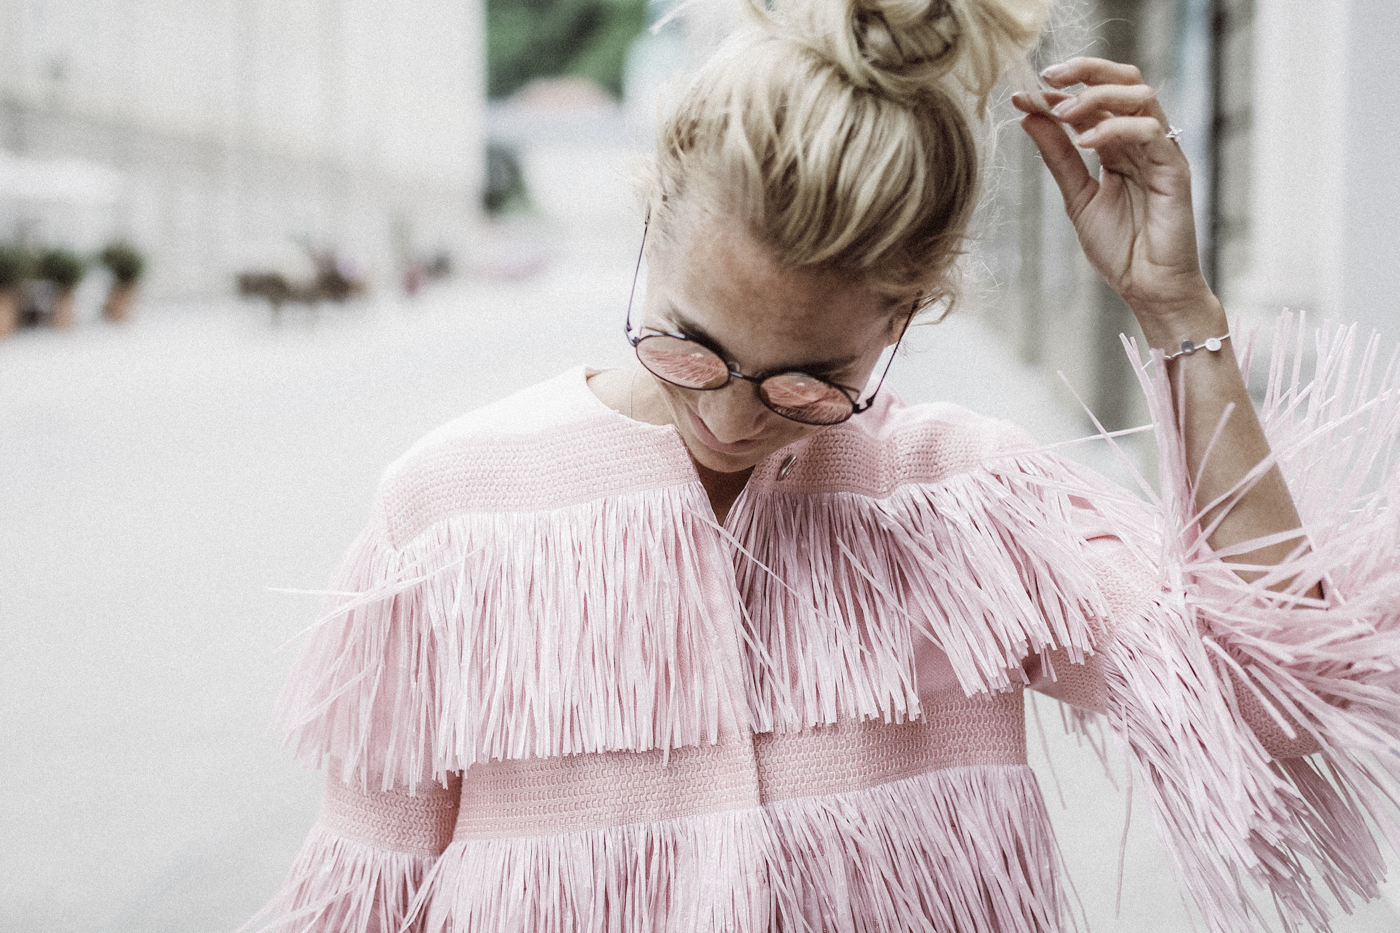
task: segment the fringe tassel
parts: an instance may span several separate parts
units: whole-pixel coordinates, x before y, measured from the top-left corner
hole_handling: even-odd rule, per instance
[[[1035,777],[1026,766],[951,768],[853,793],[790,800],[769,807],[781,860],[774,870],[787,873],[790,881],[779,902],[782,929],[876,933],[898,930],[951,930],[1041,933],[1079,928],[1057,881],[1063,875],[1060,855]]]
[[[1175,530],[1162,541],[1167,590],[1152,617],[1119,629],[1103,650],[1109,675],[1109,711],[1147,778],[1155,820],[1211,932],[1252,931],[1265,911],[1252,898],[1262,888],[1287,929],[1330,930],[1327,906],[1312,875],[1349,911],[1354,897],[1375,898],[1385,863],[1367,825],[1370,820],[1396,847],[1400,749],[1400,515],[1394,446],[1400,435],[1400,376],[1394,358],[1381,371],[1374,338],[1358,356],[1354,329],[1318,333],[1314,378],[1302,379],[1305,342],[1291,340],[1292,320],[1285,315],[1279,327],[1261,419],[1303,516],[1308,549],[1247,584],[1221,558],[1260,546],[1257,541],[1213,555],[1205,543],[1160,355],[1137,367],[1158,429],[1162,494],[1157,506]],[[1285,734],[1309,731],[1323,747],[1317,758],[1270,761],[1241,716],[1239,690],[1250,690]],[[1303,595],[1320,580],[1327,595],[1325,606]]]
[[[258,914],[236,932],[246,933],[271,915],[272,921],[257,929],[257,933],[422,933],[421,919],[414,919],[414,902],[429,877],[435,858],[378,849],[342,838],[319,825],[312,829],[288,875],[281,892]]]
[[[1062,463],[1052,455],[1033,453],[997,459],[991,470],[979,469],[933,484],[905,484],[883,499],[852,493],[762,493],[741,497],[729,520],[742,551],[736,555],[736,581],[750,616],[751,641],[762,648],[748,663],[758,674],[753,714],[760,728],[793,731],[847,717],[899,722],[919,714],[919,686],[913,664],[915,639],[928,639],[945,651],[964,693],[1000,691],[1025,684],[1023,662],[1028,655],[1064,647],[1072,660],[1082,661],[1106,612],[1075,519],[1076,509]]]
[[[483,760],[708,744],[740,730],[743,686],[737,639],[741,611],[734,601],[730,561],[717,539],[700,525],[698,486],[662,489],[549,511],[457,514],[434,524],[400,549],[391,545],[381,523],[372,524],[353,547],[335,588],[346,593],[316,627],[279,701],[280,719],[299,757],[316,765],[328,753],[344,759],[341,781],[365,785],[376,775],[384,788],[436,780]]]
[[[767,868],[771,843],[761,809],[753,808],[705,816],[556,835],[456,841],[444,852],[432,876],[424,933],[574,933],[587,930],[638,933],[682,933],[768,930],[772,896]]]
[[[1087,561],[1063,467],[1051,454],[1022,454],[935,484],[902,486],[885,499],[846,493],[742,496],[731,521],[735,554],[727,554],[696,487],[667,488],[543,512],[467,513],[440,520],[400,548],[392,545],[381,519],[352,546],[327,615],[318,623],[279,702],[280,718],[298,757],[317,765],[326,754],[343,759],[342,782],[414,787],[483,760],[703,745],[746,730],[791,732],[848,718],[900,722],[920,714],[915,642],[926,639],[944,650],[965,694],[1023,686],[1025,656],[1059,648],[1081,661],[1105,610]]]
[[[858,933],[927,929],[1040,933],[1074,923],[1057,883],[1061,861],[1034,777],[1025,766],[947,769],[853,793],[795,799],[770,806],[699,817],[550,836],[455,841],[438,862],[423,898],[430,903],[423,933],[625,931],[629,933],[709,933],[769,930]]]

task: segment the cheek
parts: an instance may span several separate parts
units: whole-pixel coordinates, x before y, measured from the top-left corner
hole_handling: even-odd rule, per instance
[[[690,397],[698,393],[675,386],[657,379],[655,383],[659,391],[660,396],[676,418],[694,405]]]

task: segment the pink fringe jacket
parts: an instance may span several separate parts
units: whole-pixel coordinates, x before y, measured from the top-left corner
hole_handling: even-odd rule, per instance
[[[946,405],[905,407],[889,394],[862,417],[786,448],[758,467],[723,527],[717,525],[678,434],[624,418],[595,400],[580,368],[453,422],[426,437],[385,474],[369,526],[349,552],[329,613],[315,628],[281,701],[299,756],[333,763],[324,812],[276,901],[274,929],[331,931],[960,931],[964,933],[1052,933],[1074,924],[1061,889],[1059,857],[1025,748],[1024,688],[1037,687],[1106,717],[1142,773],[1158,826],[1211,931],[1253,930],[1260,891],[1293,923],[1327,928],[1314,877],[1341,896],[1374,897],[1385,864],[1364,820],[1389,828],[1400,725],[1395,658],[1400,655],[1397,484],[1386,455],[1400,425],[1395,373],[1370,397],[1346,388],[1371,383],[1374,346],[1355,364],[1350,340],[1322,341],[1316,382],[1305,386],[1277,360],[1263,417],[1308,523],[1311,551],[1249,586],[1203,548],[1164,380],[1143,374],[1159,429],[1164,493],[1139,500],[1026,441],[1012,428]],[[1295,575],[1294,594],[1323,579],[1327,606],[1266,589]]]

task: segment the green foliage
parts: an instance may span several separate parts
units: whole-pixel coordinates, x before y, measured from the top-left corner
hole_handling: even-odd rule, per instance
[[[99,255],[99,260],[112,274],[119,283],[129,285],[136,283],[143,275],[145,268],[145,258],[132,244],[122,241],[114,241],[106,246]]]
[[[78,254],[60,247],[52,247],[45,250],[39,255],[35,273],[38,278],[52,282],[60,288],[72,288],[80,282],[86,270],[84,261]]]
[[[504,98],[533,79],[541,77],[578,76],[589,78],[616,95],[621,95],[625,56],[630,43],[647,25],[646,0],[488,0],[488,95],[494,99]]]
[[[14,288],[33,272],[33,258],[29,251],[17,244],[0,244],[0,289]]]

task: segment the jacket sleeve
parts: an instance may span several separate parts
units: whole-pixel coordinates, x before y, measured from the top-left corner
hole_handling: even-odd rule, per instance
[[[1116,629],[1113,620],[1128,619],[1157,610],[1158,571],[1139,562],[1117,539],[1107,538],[1090,542],[1095,574],[1111,615],[1095,624],[1095,641],[1101,649],[1076,663],[1064,648],[1031,657],[1026,667],[1032,689],[1071,706],[1079,715],[1108,713],[1110,675],[1105,645]],[[1297,758],[1315,753],[1323,748],[1314,734],[1296,718],[1266,698],[1263,685],[1242,667],[1231,667],[1224,672],[1240,718],[1271,759]]]
[[[372,790],[345,783],[332,768],[319,820],[310,832],[279,893],[244,929],[268,919],[261,933],[388,933],[419,928],[426,885],[433,865],[450,842],[460,799],[460,775],[453,776],[445,786],[434,784],[419,785],[411,794],[406,789]]]
[[[1211,933],[1243,933],[1263,927],[1266,913],[1278,912],[1288,929],[1328,930],[1328,893],[1343,907],[1378,896],[1386,865],[1376,836],[1400,839],[1395,818],[1400,784],[1400,541],[1400,474],[1389,453],[1400,436],[1400,377],[1393,365],[1378,381],[1374,343],[1357,353],[1350,333],[1320,334],[1310,348],[1299,338],[1295,354],[1310,357],[1315,378],[1305,382],[1288,359],[1288,321],[1278,333],[1261,420],[1304,520],[1307,547],[1256,581],[1244,582],[1222,553],[1211,552],[1200,527],[1160,356],[1138,367],[1157,429],[1160,490],[1148,504],[1084,484],[1090,554],[1106,614],[1093,622],[1093,653],[1084,665],[1071,665],[1062,652],[1051,652],[1032,666],[1033,685],[1080,707],[1100,711],[1123,741],[1151,800],[1154,822]],[[1320,583],[1324,599],[1305,595]]]
[[[420,552],[401,546],[392,538],[382,483],[369,524],[350,547],[331,588],[322,617],[314,625],[277,701],[277,721],[297,759],[315,768],[334,757],[341,780],[367,789],[401,787],[413,792],[421,783],[446,783],[449,773],[462,769],[437,739],[442,697],[444,648],[437,593],[457,579],[445,548],[429,546]]]
[[[326,597],[325,613],[313,626],[278,701],[278,718],[299,760],[328,772],[323,808],[277,896],[244,929],[266,922],[265,933],[389,933],[414,927],[433,865],[451,840],[460,796],[460,769],[449,768],[433,749],[440,695],[437,663],[443,651],[422,591],[453,574],[441,572],[442,554],[417,554],[400,547],[389,534],[382,482],[370,523],[349,549]]]

